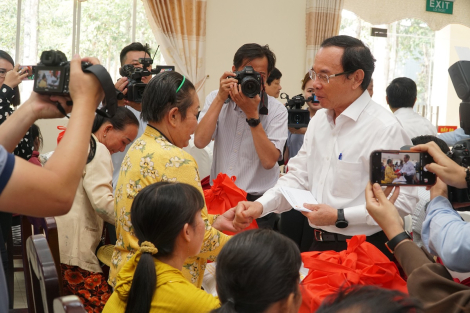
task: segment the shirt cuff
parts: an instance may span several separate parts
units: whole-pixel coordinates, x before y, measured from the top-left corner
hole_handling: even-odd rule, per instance
[[[11,176],[15,163],[15,158],[13,154],[7,154],[7,156],[5,164],[3,170],[0,174],[0,195],[1,195]]]
[[[347,223],[351,225],[364,224],[369,224],[367,220],[367,217],[368,213],[365,207],[365,205],[360,205],[352,207],[344,208],[344,213],[345,219],[349,222]],[[372,225],[376,225],[375,223]]]

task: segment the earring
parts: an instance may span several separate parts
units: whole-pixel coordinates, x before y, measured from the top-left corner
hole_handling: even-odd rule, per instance
[[[104,137],[106,137],[106,134],[104,134]]]

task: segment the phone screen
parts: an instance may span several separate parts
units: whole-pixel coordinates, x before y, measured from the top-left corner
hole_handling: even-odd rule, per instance
[[[371,183],[378,183],[383,186],[405,185],[406,186],[423,186],[434,185],[436,181],[436,176],[425,169],[425,165],[433,162],[432,156],[425,152],[414,152],[406,150],[378,150],[372,152],[370,160],[370,177]]]

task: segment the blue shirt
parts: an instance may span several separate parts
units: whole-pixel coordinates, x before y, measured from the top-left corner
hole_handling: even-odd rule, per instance
[[[452,132],[442,133],[437,136],[448,144],[447,145],[451,146],[455,145],[456,142],[467,139],[470,139],[470,135],[465,134],[463,128],[459,128]]]
[[[470,272],[470,223],[463,221],[460,215],[453,209],[451,204],[447,198],[439,196],[431,201],[428,205],[426,218],[423,224],[422,237],[425,247],[432,253],[440,257],[445,265],[451,270],[459,272]]]

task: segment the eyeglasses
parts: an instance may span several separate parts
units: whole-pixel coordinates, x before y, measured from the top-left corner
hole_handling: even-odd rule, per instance
[[[321,73],[317,73],[312,69],[311,68],[308,72],[310,77],[314,82],[317,77],[321,83],[329,83],[329,79],[335,77],[340,76],[346,74],[352,73],[355,71],[348,71],[336,74],[329,75]]]

